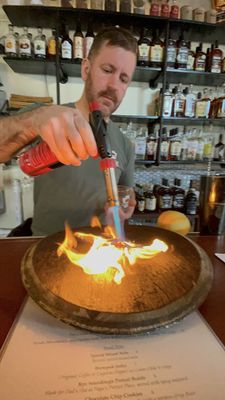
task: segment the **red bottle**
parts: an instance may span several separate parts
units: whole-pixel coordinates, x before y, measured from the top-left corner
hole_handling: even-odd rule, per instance
[[[176,3],[176,0],[173,0],[171,7],[170,14],[170,18],[177,19],[179,18],[179,7]]]

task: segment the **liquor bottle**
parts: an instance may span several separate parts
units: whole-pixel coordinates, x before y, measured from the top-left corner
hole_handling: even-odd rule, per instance
[[[8,34],[5,38],[4,45],[5,53],[7,57],[17,57],[17,52],[16,39],[14,33],[14,29],[13,25],[9,24],[8,27]]]
[[[209,132],[205,133],[203,138],[204,142],[203,153],[203,159],[204,161],[208,161],[212,160],[213,154],[213,141],[212,126],[209,127]]]
[[[145,201],[144,190],[142,186],[143,185],[139,185],[139,188],[137,198],[137,208],[139,212],[143,213],[145,209]]]
[[[145,0],[133,0],[133,13],[138,14],[145,14],[145,7],[144,9],[145,4]]]
[[[94,35],[92,25],[90,24],[88,24],[88,28],[85,36],[83,40],[83,58],[87,58],[91,47],[93,43],[94,39]]]
[[[76,7],[78,8],[82,8],[87,9],[88,7],[88,0],[76,0]]]
[[[196,158],[197,161],[202,161],[203,159],[204,146],[203,133],[201,129],[200,129],[197,136],[198,143],[197,147]]]
[[[181,137],[177,128],[170,130],[169,141],[169,160],[173,161],[177,161],[180,160],[181,152]]]
[[[158,196],[158,206],[161,211],[167,210],[172,208],[172,200],[173,200],[171,188],[170,188],[168,183],[168,179],[164,178],[162,180],[162,184],[158,190],[157,192]]]
[[[185,107],[185,97],[182,91],[182,85],[183,84],[179,83],[177,89],[177,93],[175,93],[174,100],[174,108],[173,113],[174,117],[184,117]]]
[[[197,132],[195,127],[194,129],[190,130],[190,134],[188,136],[187,156],[187,160],[191,160],[192,161],[196,160],[196,157],[198,145]]]
[[[127,13],[131,13],[132,11],[132,7],[131,0],[120,0],[119,5],[119,11],[122,12]]]
[[[37,35],[34,39],[34,57],[38,59],[45,59],[46,57],[46,41],[42,31],[42,28],[39,27],[37,30],[38,34]]]
[[[73,45],[72,41],[69,36],[69,33],[68,26],[64,25],[63,28],[62,32],[61,49],[61,55],[62,59],[65,59],[72,60],[72,45]]]
[[[117,1],[115,0],[105,0],[105,11],[113,11],[113,12],[117,11]]]
[[[156,156],[157,144],[157,140],[156,135],[153,131],[149,131],[149,133],[146,142],[146,159],[149,160],[155,160]]]
[[[221,73],[222,65],[223,53],[221,49],[220,50],[218,46],[218,42],[216,39],[215,44],[215,46],[211,53],[211,63],[210,72],[215,73]]]
[[[55,60],[56,54],[56,40],[55,35],[56,37],[56,32],[54,28],[52,31],[52,35],[49,37],[47,47],[47,58],[51,60]]]
[[[135,139],[135,156],[136,160],[144,160],[146,156],[146,135],[141,133],[142,134],[137,134],[136,138]]]
[[[169,89],[169,85],[167,82],[164,95],[163,106],[163,117],[171,117],[172,113],[173,101],[173,95],[171,91]]]
[[[162,0],[161,5],[160,14],[162,17],[169,18],[170,16],[170,11],[169,0]]]
[[[191,43],[192,42],[188,41],[188,54],[187,65],[186,69],[189,70],[194,70],[195,57],[195,53],[194,52],[191,48]]]
[[[197,211],[197,206],[198,200],[195,188],[193,186],[193,182],[191,179],[188,191],[185,198],[185,213],[188,215],[196,215]]]
[[[219,137],[219,141],[215,144],[214,149],[213,160],[216,161],[222,161],[224,160],[225,152],[225,144],[223,142],[223,134],[220,134]]]
[[[151,16],[159,16],[160,14],[160,8],[158,0],[151,0],[151,4],[149,12]]]
[[[145,210],[148,214],[148,212],[152,212],[156,210],[156,198],[153,192],[153,184],[151,184],[145,192],[144,194],[145,198]]]
[[[210,105],[211,101],[208,96],[207,93],[207,89],[204,89],[203,94],[204,92],[203,97],[201,92],[198,92],[197,97],[197,99],[195,105],[195,114],[196,118],[208,118],[210,109]]]
[[[185,88],[184,93],[186,96],[185,103],[185,107],[184,116],[187,117],[193,118],[195,115],[195,107],[196,97],[194,93],[193,92],[193,85],[188,86],[190,87]]]
[[[28,34],[28,29],[29,28],[25,27],[23,29],[23,34],[20,36],[19,41],[19,53],[21,58],[30,58],[32,57],[31,46],[31,41]]]
[[[137,64],[140,66],[147,66],[149,65],[150,41],[148,37],[148,33],[147,29],[143,28],[141,31],[140,37],[138,41],[138,51]]]
[[[174,180],[174,185],[172,188],[172,205],[173,209],[179,211],[183,211],[184,209],[185,194],[185,190],[181,187],[181,180],[176,178]]]
[[[211,58],[210,52],[210,48],[207,48],[206,55],[206,59],[205,70],[206,72],[210,72]]]
[[[182,33],[177,43],[177,52],[176,65],[177,69],[187,69],[188,55],[189,52],[188,41],[185,40]]]
[[[161,161],[166,161],[170,158],[168,156],[169,154],[169,142],[168,138],[167,129],[166,127],[163,127],[162,132],[161,144],[160,151]]]
[[[183,134],[181,140],[181,145],[180,160],[184,161],[187,160],[187,156],[188,142],[188,133],[186,133],[186,127],[184,127]]]
[[[78,20],[76,27],[73,38],[73,58],[75,62],[80,63],[81,63],[84,55],[84,38],[83,34],[81,30],[81,26],[79,21]]]
[[[178,5],[177,6],[177,2],[176,0],[172,0],[172,3],[170,11],[170,18],[177,19],[179,18],[179,13],[180,9]]]
[[[202,50],[202,43],[200,43],[198,47],[196,49],[195,58],[194,67],[195,71],[205,71],[206,67],[206,52],[205,54]]]
[[[176,41],[170,37],[168,40],[167,53],[167,68],[175,68],[176,62],[177,51],[176,46]]]
[[[150,48],[150,59],[149,66],[155,68],[160,68],[162,67],[164,51],[164,44],[160,39],[158,30],[156,30],[153,35],[153,37]]]
[[[101,0],[90,0],[90,8],[93,9],[98,10],[102,10],[104,9],[103,5],[103,1]]]

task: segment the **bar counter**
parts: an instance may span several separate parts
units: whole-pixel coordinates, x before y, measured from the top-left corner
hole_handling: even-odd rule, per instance
[[[39,238],[29,237],[21,238],[8,238],[0,239],[0,252],[1,256],[0,263],[0,349],[3,344],[6,337],[11,327],[26,296],[26,292],[23,286],[20,275],[20,266],[21,260],[27,248],[36,242]],[[205,301],[199,309],[200,312],[215,333],[225,346],[225,319],[224,315],[225,305],[225,264],[215,256],[215,252],[220,253],[225,253],[225,235],[211,236],[197,236],[194,235],[189,237],[202,247],[206,251],[212,262],[214,269],[214,278],[212,287]]]

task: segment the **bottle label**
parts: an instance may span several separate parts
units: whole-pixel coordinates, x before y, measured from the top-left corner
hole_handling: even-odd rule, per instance
[[[73,45],[73,57],[76,58],[83,59],[83,38],[79,36],[75,36],[74,38]]]
[[[166,117],[170,117],[172,112],[172,96],[166,96],[164,97],[163,112],[163,116]]]
[[[64,41],[61,46],[62,56],[62,58],[67,59],[72,59],[72,48],[71,44],[67,41]]]
[[[197,199],[195,195],[193,197],[192,195],[187,199],[186,206],[186,213],[190,215],[194,215],[196,214],[197,206]]]
[[[199,56],[196,60],[196,65],[195,70],[198,71],[205,71],[206,56],[204,55]]]
[[[163,48],[159,45],[155,45],[150,48],[150,61],[153,62],[162,62],[163,58]]]
[[[173,141],[172,143],[171,141],[171,151],[170,149],[171,156],[175,156],[179,158],[181,151],[181,142],[177,141]]]
[[[167,194],[163,195],[160,195],[159,198],[159,205],[160,209],[168,209],[172,207],[172,199],[171,195]]]
[[[184,114],[182,113],[184,113],[185,101],[186,100],[180,99],[175,99],[174,106],[174,114],[176,117],[178,113]]]
[[[135,153],[136,159],[143,159],[145,158],[146,148],[146,138],[142,137],[136,138],[135,141]]]
[[[46,49],[45,42],[42,40],[35,40],[34,43],[34,54],[36,55],[40,55],[45,56],[46,54]]]
[[[175,5],[173,5],[171,6],[170,17],[173,18],[178,18],[179,16],[179,6]]]
[[[142,43],[142,44],[138,46],[138,60],[140,61],[144,61],[148,62],[149,60],[149,52],[150,46],[148,44],[144,43]]]
[[[170,14],[170,8],[168,3],[165,3],[161,5],[161,15],[162,17],[166,17],[169,18]]]
[[[142,200],[138,200],[138,210],[142,212],[144,211],[145,207],[145,200],[143,199],[144,200],[140,199]]]
[[[184,206],[184,195],[182,193],[174,195],[173,200],[173,207],[179,209],[183,208]]]
[[[187,64],[188,56],[188,48],[184,47],[182,47],[178,50],[177,59],[178,67],[179,69],[179,64],[181,64],[181,67],[186,68]]]
[[[13,37],[9,37],[5,39],[5,51],[6,55],[8,53],[15,53],[16,55],[16,42],[14,38]]]
[[[211,66],[211,72],[216,73],[221,73],[221,57],[216,55],[212,57]]]
[[[172,47],[168,47],[167,52],[167,63],[175,63],[176,59],[176,48],[171,46]]]
[[[192,70],[194,69],[194,65],[195,59],[193,55],[192,54],[188,54],[187,64],[187,68],[188,70]]]
[[[145,209],[149,211],[154,211],[156,208],[156,197],[154,196],[150,197],[146,197],[145,202]]]
[[[159,16],[159,4],[155,3],[152,3],[151,6],[150,11],[150,15],[153,16]]]
[[[21,55],[31,55],[31,44],[29,38],[21,38],[19,41],[19,51]]]
[[[169,146],[169,142],[165,141],[162,141],[161,144],[161,156],[167,158],[168,156]]]
[[[146,150],[147,154],[147,155],[152,156],[154,156],[156,151],[157,145],[158,144],[154,141],[151,141],[147,142]]]
[[[83,48],[84,52],[83,51],[84,55],[83,53],[84,58],[87,58],[91,47],[94,40],[94,38],[90,36],[88,36],[84,38],[83,44],[84,44]]]

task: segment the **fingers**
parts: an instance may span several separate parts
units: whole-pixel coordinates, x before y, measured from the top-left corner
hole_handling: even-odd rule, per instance
[[[85,119],[81,112],[77,109],[71,109],[67,107],[59,106],[51,106],[53,107],[42,108],[43,112],[39,114],[40,120],[38,124],[40,136],[45,140],[60,162],[77,166],[81,164],[81,160],[85,160],[90,156],[95,157],[98,152],[93,133],[89,124]]]

